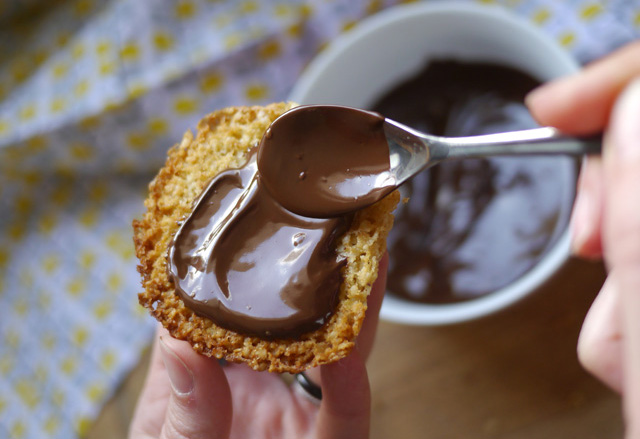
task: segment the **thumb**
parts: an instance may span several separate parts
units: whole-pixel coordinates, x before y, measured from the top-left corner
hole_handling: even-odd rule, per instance
[[[231,427],[232,410],[230,389],[222,368],[215,359],[202,356],[196,353],[187,342],[181,342],[166,335],[160,337],[159,346],[160,353],[168,375],[172,390],[160,436],[160,439],[228,439]]]
[[[617,101],[612,117],[604,154],[605,190],[605,209],[603,213],[603,243],[605,259],[611,272],[615,272],[615,287],[620,295],[621,311],[622,317],[621,328],[624,334],[623,347],[623,371],[628,371],[624,376],[624,405],[627,422],[627,437],[640,438],[640,367],[640,162],[640,77],[630,84]]]

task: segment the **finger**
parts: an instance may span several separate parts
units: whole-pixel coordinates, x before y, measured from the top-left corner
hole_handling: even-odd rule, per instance
[[[223,371],[217,360],[199,355],[191,347],[188,343],[174,339],[167,335],[161,335],[159,343],[159,350],[167,372],[172,390],[166,412],[164,423],[159,438],[164,439],[227,439],[230,433],[232,414],[230,389]]]
[[[285,438],[310,437],[309,433],[315,425],[318,406],[298,391],[292,392],[292,387],[284,381],[280,375],[265,371],[260,372],[250,369],[247,365],[230,363],[223,368],[231,388],[233,404],[233,438],[259,438],[267,436],[266,431],[274,438],[278,437]]]
[[[586,317],[581,330],[578,343],[578,357],[583,367],[610,387],[617,392],[621,392],[623,380],[622,361],[623,356],[622,347],[622,336],[620,324],[620,297],[612,280],[615,275],[611,274],[593,303]]]
[[[621,91],[636,75],[640,74],[640,41],[627,46],[600,60],[593,63],[577,74],[553,81],[538,88],[527,96],[527,104],[534,117],[543,125],[554,126],[565,132],[576,134],[587,134],[602,131],[605,127],[614,102]],[[582,169],[579,188],[571,222],[573,252],[579,256],[590,258],[599,258],[602,252],[601,235],[602,189],[600,159],[589,158]]]
[[[572,252],[577,256],[592,259],[599,259],[602,255],[601,231],[602,223],[603,190],[602,173],[602,160],[598,157],[592,157],[584,161],[580,174],[576,199],[571,217],[571,230]]]
[[[628,45],[608,56],[589,65],[579,73],[553,81],[540,87],[529,94],[526,101],[532,114],[540,124],[554,126],[565,132],[578,135],[594,134],[603,130],[607,124],[613,105],[617,97],[624,88],[636,75],[640,74],[640,41]]]
[[[361,356],[366,362],[372,349],[379,320],[379,313],[386,289],[386,283],[388,264],[388,253],[385,253],[379,264],[378,272],[378,276],[372,287],[371,292],[367,299],[367,309],[360,333],[357,338],[356,343]],[[319,366],[306,371],[307,377],[314,383],[321,386],[322,380]]]
[[[625,335],[623,347],[624,353],[623,369],[630,372],[625,374],[624,391],[624,405],[628,427],[627,437],[640,438],[640,231],[640,77],[623,92],[614,109],[603,158],[606,188],[605,206],[603,220],[603,242],[606,260],[612,272],[615,272],[615,283],[621,297],[622,311],[622,329]]]
[[[317,439],[364,439],[369,437],[370,413],[371,400],[369,383],[365,364],[357,349],[354,349],[351,354],[338,362],[327,365],[321,367],[323,398],[318,415],[317,426]]]
[[[388,264],[388,253],[385,253],[379,264],[378,277],[372,286],[371,292],[367,300],[367,309],[361,330],[358,336],[357,341],[358,350],[365,363],[372,349],[379,320],[379,314],[384,295],[386,288],[386,283]]]
[[[160,355],[158,342],[160,333],[167,333],[159,324],[154,338],[148,373],[143,388],[139,397],[131,424],[129,430],[129,439],[155,438],[159,437],[162,427],[171,391],[171,388],[164,364]]]

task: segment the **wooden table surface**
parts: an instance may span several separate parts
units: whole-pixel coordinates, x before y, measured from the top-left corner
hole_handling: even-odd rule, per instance
[[[473,438],[564,439],[570,438],[591,439],[623,438],[620,399],[580,368],[576,357],[576,343],[581,323],[604,278],[602,265],[571,260],[554,279],[525,301],[497,315],[462,325],[432,328],[403,326],[381,322],[369,367],[373,398],[372,409],[372,439],[405,438],[469,439]],[[104,410],[92,429],[89,439],[124,438],[145,373],[148,360],[146,356]]]

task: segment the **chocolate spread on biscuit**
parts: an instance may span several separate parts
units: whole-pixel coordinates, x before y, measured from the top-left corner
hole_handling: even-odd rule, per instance
[[[229,169],[214,177],[194,205],[193,211],[182,224],[169,248],[168,268],[178,293],[188,307],[222,327],[244,334],[258,336],[265,339],[295,339],[324,325],[334,311],[342,281],[341,270],[345,262],[337,257],[336,241],[351,225],[353,214],[341,214],[331,207],[330,191],[345,186],[359,194],[365,192],[359,185],[369,186],[356,176],[380,173],[389,168],[388,147],[384,142],[385,154],[372,151],[371,126],[378,124],[377,115],[361,111],[347,124],[339,117],[315,117],[281,125],[275,123],[265,135],[257,151],[252,149],[245,165],[238,169]],[[305,195],[302,202],[322,218],[301,216],[284,208],[271,194],[290,196],[294,192]],[[258,170],[257,154],[263,166],[283,171],[283,178],[276,179],[267,190]],[[330,174],[330,188],[323,184],[323,173],[337,165],[350,169],[341,174]],[[335,163],[335,148],[354,149],[347,157],[352,161]],[[277,142],[285,141],[288,157],[283,158]],[[307,111],[325,113],[322,109],[308,107],[299,114],[305,115]],[[265,142],[273,147],[273,151],[262,151]],[[291,186],[301,185],[302,190],[290,192]],[[370,154],[363,164],[355,159]],[[351,113],[346,109],[340,112],[348,117]],[[303,135],[313,131],[313,136]]]
[[[493,292],[520,277],[534,266],[566,227],[574,195],[572,178],[575,174],[576,160],[568,157],[501,157],[444,162],[419,174],[403,186],[404,195],[410,198],[408,204],[399,206],[388,240],[390,258],[388,290],[408,300],[430,303],[460,302]],[[467,136],[531,128],[536,126],[523,102],[527,93],[540,83],[536,79],[518,70],[490,63],[454,62],[445,60],[432,62],[420,72],[387,92],[371,108],[390,118],[427,133],[445,136]]]

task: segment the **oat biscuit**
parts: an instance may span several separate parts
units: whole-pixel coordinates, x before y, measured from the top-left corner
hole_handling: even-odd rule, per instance
[[[268,370],[274,372],[299,372],[308,368],[339,360],[349,353],[360,330],[366,309],[366,299],[377,276],[377,266],[386,249],[386,236],[393,223],[392,212],[398,202],[399,194],[395,192],[374,205],[358,212],[349,230],[339,239],[338,254],[346,258],[338,305],[326,325],[296,340],[264,340],[222,328],[186,307],[176,292],[167,270],[167,250],[181,220],[191,212],[192,204],[213,176],[229,168],[239,167],[244,163],[248,149],[257,144],[270,123],[281,114],[292,107],[292,103],[279,103],[261,107],[243,107],[222,109],[206,116],[199,122],[196,136],[187,131],[180,143],[169,150],[167,162],[149,186],[150,193],[145,202],[147,211],[141,220],[134,221],[134,239],[144,291],[139,294],[139,300],[169,331],[173,337],[188,341],[198,353],[235,362],[242,362],[257,370]]]

